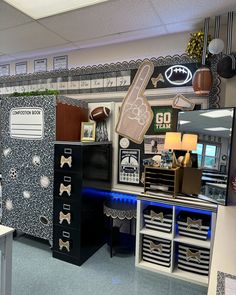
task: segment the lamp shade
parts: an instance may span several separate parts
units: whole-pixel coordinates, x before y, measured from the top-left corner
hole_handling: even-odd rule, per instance
[[[169,150],[170,149],[172,150],[177,149],[175,150],[181,149],[181,133],[179,132],[166,132],[164,147],[165,150]]]
[[[184,134],[182,140],[182,150],[186,150],[188,151],[192,150],[196,150],[197,146],[198,135],[194,134]]]

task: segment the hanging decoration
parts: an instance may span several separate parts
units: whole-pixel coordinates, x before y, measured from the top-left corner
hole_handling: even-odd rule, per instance
[[[192,33],[190,35],[190,39],[187,46],[186,52],[192,59],[196,59],[199,63],[201,62],[203,49],[204,45],[204,32],[202,31],[198,31],[200,32]],[[207,45],[208,45],[211,40],[211,36],[209,35],[207,35],[207,41],[206,39]],[[206,52],[206,58],[209,58],[210,56],[209,52],[207,50]]]
[[[217,71],[219,75],[223,78],[229,79],[236,75],[236,62],[235,57],[232,53],[232,43],[233,23],[233,12],[228,12],[227,25],[227,40],[226,55],[218,62],[217,67]]]
[[[208,55],[207,51],[208,39],[209,22],[209,18],[206,18],[204,22],[204,33],[203,38],[204,38],[203,42],[202,55],[202,65],[195,73],[192,80],[193,89],[196,95],[201,96],[208,96],[212,87],[213,80],[211,71],[206,65],[206,58]]]
[[[214,39],[212,40],[211,41],[208,46],[208,49],[211,54],[218,54],[222,52],[224,48],[224,42],[223,40],[219,38],[220,26],[220,16],[216,16],[215,18],[214,35]]]

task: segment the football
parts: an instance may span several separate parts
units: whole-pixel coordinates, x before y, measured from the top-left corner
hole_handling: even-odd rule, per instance
[[[98,107],[94,109],[93,109],[90,114],[89,118],[92,120],[96,121],[97,122],[103,121],[107,119],[110,113],[110,109],[106,107]]]
[[[165,77],[170,84],[177,85],[184,85],[188,83],[192,78],[192,74],[190,70],[186,67],[182,65],[176,65],[169,67],[165,72]]]

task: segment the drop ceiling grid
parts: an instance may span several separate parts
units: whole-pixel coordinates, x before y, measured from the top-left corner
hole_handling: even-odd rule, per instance
[[[165,35],[166,34],[166,30],[163,26],[159,26],[157,27],[151,28],[134,31],[126,32],[102,37],[94,38],[88,40],[84,40],[73,42],[78,48],[85,48],[101,46],[112,44],[120,43],[122,42],[126,42],[138,40],[140,39],[140,34],[142,37],[142,39],[148,38]]]
[[[24,14],[18,10],[7,4],[1,1],[0,2],[0,31],[3,30],[14,27],[34,21],[33,20],[33,19],[28,16]]]
[[[161,21],[150,4],[149,0],[115,0],[117,1],[105,2],[100,5],[81,10],[77,10],[63,14],[40,20],[38,21],[51,30],[65,38],[73,42],[108,36],[115,34],[143,29],[150,27],[159,26],[161,25]]]
[[[203,0],[196,0],[198,1],[192,0],[149,0],[152,2],[153,6],[158,14],[162,21],[164,25],[170,24],[187,21],[191,21],[199,18],[203,19],[206,17],[224,13],[228,11],[233,8],[236,9],[236,4],[235,0],[207,0],[209,1]]]
[[[6,54],[13,54],[18,52],[34,50],[42,48],[65,44],[68,43],[67,41],[46,29],[42,26],[35,22],[22,25],[2,31],[0,31],[0,41],[1,39],[0,47],[0,51]]]

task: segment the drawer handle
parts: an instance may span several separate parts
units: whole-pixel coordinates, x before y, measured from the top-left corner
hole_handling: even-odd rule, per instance
[[[59,239],[59,246],[60,252],[64,247],[69,253],[70,251],[70,242],[68,241],[65,242],[61,239]]]
[[[193,220],[189,217],[187,217],[187,229],[191,229],[192,226],[197,226],[200,231],[202,226],[202,221],[201,219],[195,220]]]
[[[63,231],[62,234],[62,236],[66,238],[70,238],[70,233],[65,231]]]
[[[69,204],[63,204],[63,210],[65,210],[69,211],[71,207]]]
[[[194,260],[198,262],[199,264],[201,261],[201,256],[200,251],[195,252],[195,253],[193,252],[189,249],[187,249],[186,255],[186,259],[187,261]]]
[[[161,223],[165,222],[164,221],[164,216],[163,212],[157,213],[152,210],[150,210],[150,214],[151,220],[152,221],[155,219],[160,220]]]
[[[59,222],[61,225],[64,220],[67,221],[68,224],[71,224],[71,213],[64,214],[62,211],[60,211],[59,216]]]
[[[69,176],[64,176],[64,182],[71,182],[71,177]]]
[[[62,182],[60,185],[60,189],[58,190],[60,190],[59,194],[61,197],[63,193],[66,192],[68,196],[71,196],[71,185],[65,186]]]
[[[72,149],[70,148],[64,148],[64,153],[67,154],[72,154]]]
[[[154,242],[150,241],[150,252],[153,253],[155,249],[156,250],[161,254],[162,254],[163,250],[162,244],[161,243],[159,244],[155,244]]]
[[[70,156],[67,158],[62,155],[60,161],[60,166],[62,169],[65,164],[67,164],[71,169],[72,165],[72,156]]]

